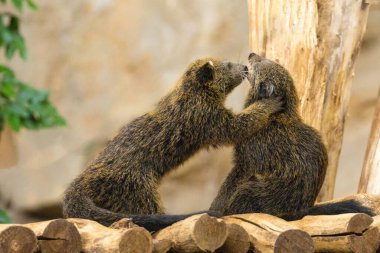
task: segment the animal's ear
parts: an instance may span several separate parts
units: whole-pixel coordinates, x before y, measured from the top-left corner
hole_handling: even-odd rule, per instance
[[[209,61],[205,63],[196,71],[196,78],[199,83],[205,83],[214,79],[214,66],[212,62],[213,61]]]
[[[268,98],[271,97],[275,90],[275,87],[272,81],[268,80],[270,81],[266,81],[260,84],[258,94],[260,99],[264,98]]]

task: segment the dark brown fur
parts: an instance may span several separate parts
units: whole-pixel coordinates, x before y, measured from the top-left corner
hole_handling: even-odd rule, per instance
[[[65,192],[63,209],[65,217],[76,217],[96,220],[104,225],[108,225],[122,218],[128,217],[132,218],[134,222],[151,230],[156,230],[168,225],[185,217],[180,215],[165,215],[157,189],[162,177],[185,161],[201,148],[226,144],[232,144],[253,134],[266,125],[270,115],[280,109],[281,104],[278,100],[270,99],[255,102],[241,113],[235,115],[223,106],[226,95],[242,82],[248,69],[243,65],[220,61],[213,59],[203,59],[196,61],[190,65],[180,79],[175,89],[162,99],[153,111],[145,114],[123,127],[119,133],[108,145],[92,164],[87,167],[73,182]]]
[[[220,211],[225,214],[260,212],[276,215],[301,210],[313,206],[324,179],[327,165],[327,153],[320,136],[313,128],[303,123],[298,113],[298,99],[292,78],[284,68],[276,63],[251,53],[249,60],[254,72],[247,77],[252,85],[246,104],[248,106],[270,96],[276,96],[284,98],[284,110],[273,116],[270,124],[250,137],[235,144],[235,165],[225,181],[211,206],[211,210]]]
[[[288,220],[299,219],[306,215],[350,213],[362,212],[373,215],[372,211],[359,203],[351,200],[313,206],[322,185],[325,176],[328,160],[326,149],[322,142],[320,135],[311,127],[303,123],[298,113],[298,99],[293,81],[287,70],[280,65],[253,53],[248,57],[253,72],[248,77],[252,86],[246,102],[246,107],[270,96],[282,97],[284,101],[284,110],[274,115],[270,124],[246,139],[235,144],[235,165],[222,186],[209,209],[220,212],[225,215],[244,213],[266,213],[279,216]]]

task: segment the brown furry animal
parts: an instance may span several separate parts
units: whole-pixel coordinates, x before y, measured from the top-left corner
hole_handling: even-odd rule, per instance
[[[251,53],[249,60],[254,72],[247,77],[252,85],[245,105],[249,106],[263,99],[274,95],[284,98],[285,102],[283,111],[273,116],[270,124],[247,139],[235,144],[235,166],[222,186],[210,209],[227,214],[258,212],[267,213],[275,215],[301,210],[313,206],[324,179],[328,161],[326,150],[318,133],[312,128],[303,123],[298,113],[298,99],[293,81],[289,73],[281,65]]]
[[[252,53],[248,58],[253,71],[247,76],[252,86],[246,102],[246,107],[272,96],[282,97],[284,101],[284,110],[272,116],[270,124],[246,139],[235,144],[234,167],[223,184],[212,204],[210,210],[222,212],[223,215],[243,213],[266,213],[279,216],[285,219],[291,220],[298,219],[306,215],[315,214],[334,214],[356,212],[361,212],[372,214],[371,210],[354,201],[344,201],[337,203],[330,203],[313,206],[324,180],[328,161],[327,153],[320,136],[315,129],[303,123],[298,113],[298,99],[293,81],[288,71],[279,64]]]
[[[188,216],[189,215],[164,215],[163,210],[157,188],[162,177],[167,173],[177,167],[201,148],[226,144],[231,144],[250,136],[266,125],[271,114],[281,110],[281,101],[274,99],[262,100],[254,103],[237,116],[223,106],[226,95],[242,82],[246,75],[248,70],[246,66],[229,62],[223,62],[209,58],[195,61],[187,69],[180,79],[175,89],[162,99],[153,111],[145,114],[123,127],[119,133],[108,145],[92,164],[87,167],[72,183],[65,192],[63,208],[65,217],[75,217],[95,220],[105,225],[109,225],[122,218],[131,217],[133,222],[152,231],[160,229]]]

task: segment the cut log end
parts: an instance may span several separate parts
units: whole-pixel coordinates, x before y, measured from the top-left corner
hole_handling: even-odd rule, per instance
[[[22,253],[31,253],[37,251],[37,239],[35,235],[31,229],[25,227],[14,225],[15,226],[10,226],[0,231],[0,248],[2,253],[15,253],[13,252]]]
[[[275,243],[274,250],[275,253],[284,253],[303,252],[307,253],[310,252],[310,253],[314,252],[314,246],[312,238],[305,232],[300,230],[294,229],[290,230],[288,230],[280,234]]]
[[[137,252],[134,250],[139,249],[138,253],[139,252],[144,253],[148,253],[152,252],[153,248],[153,241],[151,236],[149,232],[145,229],[141,227],[136,227],[128,229],[124,234],[123,232],[123,234],[119,244],[120,253],[133,253]]]
[[[347,231],[350,232],[357,233],[361,233],[370,226],[370,225],[373,221],[373,218],[366,214],[362,213],[358,213],[358,214],[353,215],[349,221],[348,225],[347,226]]]
[[[207,214],[199,214],[178,222],[153,234],[154,239],[159,240],[171,240],[173,244],[172,248],[174,252],[213,252],[222,246],[227,237],[227,227],[223,220],[218,220],[217,218],[211,217]]]
[[[218,253],[228,253],[232,252],[237,253],[244,253],[248,252],[250,245],[250,241],[249,236],[246,230],[243,229],[240,225],[231,223],[232,224],[227,224],[227,228],[228,234],[227,238],[223,246],[216,251]]]
[[[210,251],[212,252],[223,245],[227,237],[227,229],[226,224],[221,220],[216,219],[218,218],[211,217],[208,215],[202,215],[196,222],[194,225],[194,231],[192,235],[194,241],[199,248],[204,251]]]
[[[73,224],[63,219],[57,219],[49,223],[44,230],[41,236],[38,238],[40,243],[41,251],[48,253],[52,252],[67,253],[73,253],[80,252],[81,248],[81,240],[79,232]]]

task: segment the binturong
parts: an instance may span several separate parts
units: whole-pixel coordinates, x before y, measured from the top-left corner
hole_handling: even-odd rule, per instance
[[[203,148],[235,143],[253,135],[262,128],[267,126],[271,115],[281,110],[283,104],[279,99],[273,98],[263,99],[252,104],[240,113],[234,114],[223,106],[226,96],[245,79],[248,70],[246,66],[230,62],[226,62],[211,58],[197,60],[189,65],[173,90],[163,98],[159,102],[153,110],[126,124],[99,155],[70,185],[64,194],[63,209],[65,217],[74,217],[94,220],[107,226],[123,218],[131,218],[134,223],[144,227],[151,231],[156,231],[191,215],[165,215],[157,188],[163,176],[183,163],[199,150]],[[217,215],[217,212],[209,211],[210,215]]]
[[[251,52],[249,59],[251,70],[248,77],[251,87],[245,105],[246,107],[274,96],[281,97],[284,103],[282,111],[273,115],[269,124],[246,139],[236,142],[234,152],[234,166],[219,191],[209,210],[220,212],[224,215],[247,213],[266,213],[278,216],[288,220],[299,219],[306,215],[350,213],[361,212],[372,214],[370,210],[353,201],[344,202],[314,206],[317,197],[325,177],[328,160],[327,152],[320,136],[316,130],[302,122],[298,109],[299,102],[293,80],[288,71],[279,64]]]

